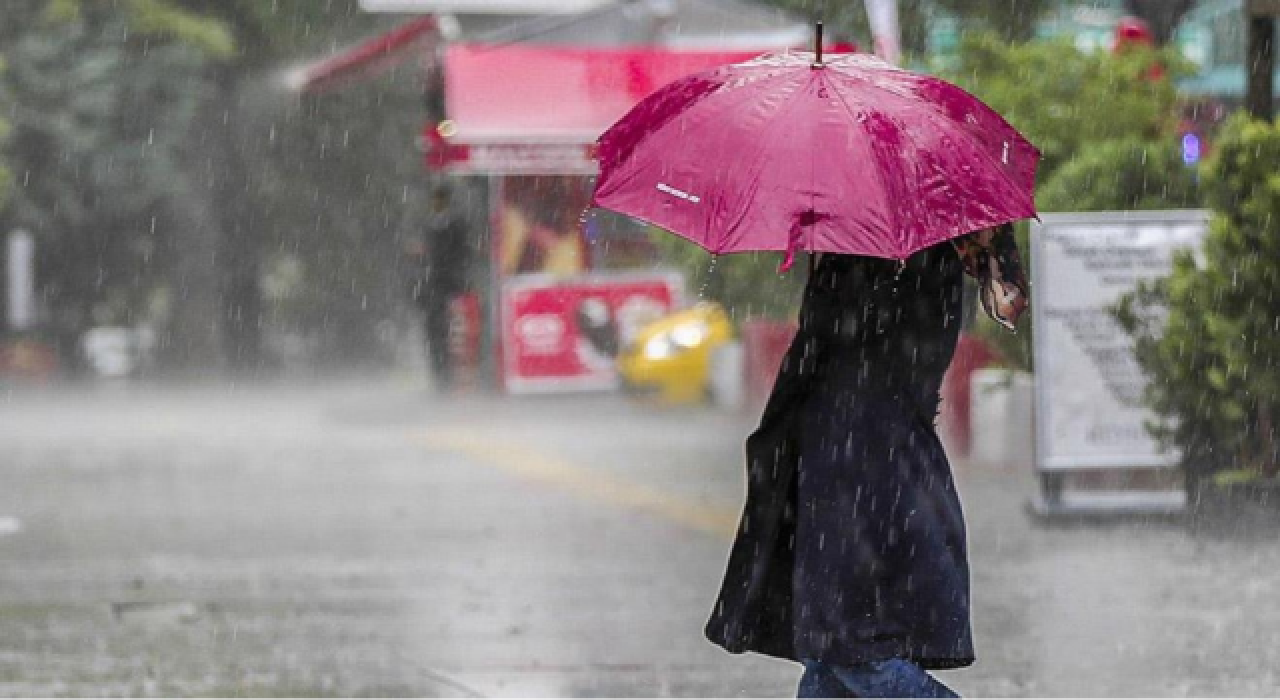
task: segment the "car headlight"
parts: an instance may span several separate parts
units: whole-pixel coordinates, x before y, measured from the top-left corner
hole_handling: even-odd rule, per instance
[[[664,333],[653,337],[645,343],[643,351],[646,359],[653,360],[659,360],[664,359],[672,355],[675,349],[668,335]]]
[[[680,325],[665,333],[655,336],[646,342],[643,349],[644,356],[650,360],[658,360],[665,359],[677,353],[693,349],[705,341],[709,334],[710,330],[707,324],[701,321],[695,321]]]
[[[691,349],[702,343],[710,332],[706,322],[696,321],[679,325],[671,331],[671,342],[683,349]]]

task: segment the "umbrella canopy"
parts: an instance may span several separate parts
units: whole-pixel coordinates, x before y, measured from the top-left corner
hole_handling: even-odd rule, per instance
[[[599,174],[592,205],[623,213],[667,229],[717,253],[746,251],[831,252],[901,259],[941,241],[998,224],[1034,216],[1033,189],[1038,150],[988,106],[956,86],[936,78],[903,70],[865,54],[834,55],[824,61],[809,52],[784,52],[706,71],[671,82],[639,103],[598,139]]]

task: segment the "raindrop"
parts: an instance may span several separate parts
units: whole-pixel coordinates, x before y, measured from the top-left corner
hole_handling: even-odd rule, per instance
[[[700,288],[698,293],[699,299],[704,299],[711,278],[715,273],[716,267],[718,260],[718,255],[712,254],[707,273]]]

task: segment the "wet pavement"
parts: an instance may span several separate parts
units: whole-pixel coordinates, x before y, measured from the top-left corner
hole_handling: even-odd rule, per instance
[[[377,381],[308,388],[251,386],[180,390],[112,387],[0,392],[0,695],[784,696],[794,693],[795,666],[754,656],[729,656],[702,640],[701,627],[716,591],[743,490],[740,446],[752,420],[703,408],[666,410],[611,396],[436,398],[408,384]],[[958,464],[957,471],[970,526],[979,663],[940,677],[967,695],[1274,695],[1280,692],[1280,537],[1206,537],[1167,524],[1038,528],[1023,513],[1033,483],[1024,467],[986,468]]]

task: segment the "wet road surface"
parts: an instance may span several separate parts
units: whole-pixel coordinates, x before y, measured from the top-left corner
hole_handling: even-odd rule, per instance
[[[7,695],[350,695],[785,696],[793,693],[798,671],[789,663],[725,654],[702,640],[701,627],[715,593],[742,496],[741,444],[752,420],[707,409],[660,410],[612,396],[532,398],[466,397],[443,399],[385,381],[309,388],[247,386],[183,390],[133,388],[14,390],[0,399],[0,693]],[[939,674],[953,688],[968,695],[1271,695],[1279,693],[1280,539],[1196,537],[1175,526],[1122,525],[1049,529],[1033,526],[1022,511],[1032,483],[1024,468],[984,469],[956,465],[970,526],[979,662],[973,669]]]

